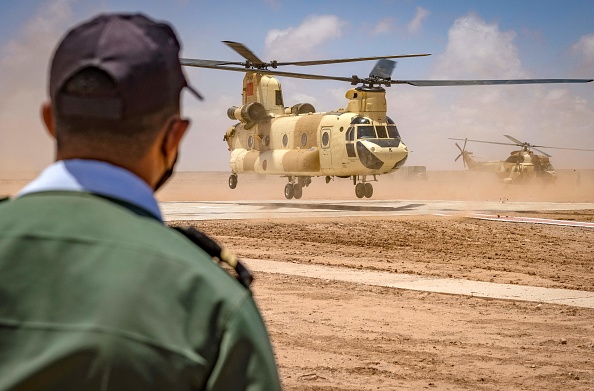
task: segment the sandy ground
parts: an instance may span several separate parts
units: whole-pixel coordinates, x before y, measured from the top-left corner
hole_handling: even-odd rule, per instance
[[[257,273],[253,291],[271,335],[285,389],[290,390],[503,390],[594,390],[594,310],[541,303],[486,299],[384,288],[332,281],[332,276],[307,278],[268,273]],[[594,232],[587,228],[559,227],[439,217],[398,217],[392,218],[222,221],[173,222],[172,225],[193,225],[214,237],[241,257],[270,259],[288,262],[330,265],[349,268],[580,290],[594,292]],[[566,170],[554,186],[530,185],[522,187],[500,185],[494,176],[463,172],[431,172],[428,181],[409,181],[396,175],[381,178],[375,185],[375,199],[451,199],[458,200],[594,202],[594,172]],[[227,173],[180,173],[158,194],[161,200],[207,200],[284,199],[282,189],[286,180],[281,178],[241,177],[238,188],[233,191],[227,188]],[[356,199],[351,181],[338,180],[326,185],[322,178],[314,178],[312,185],[304,190],[303,199]],[[594,210],[561,212],[537,211],[528,215],[583,221],[594,221]],[[15,194],[24,179],[6,177],[0,181],[0,194]]]

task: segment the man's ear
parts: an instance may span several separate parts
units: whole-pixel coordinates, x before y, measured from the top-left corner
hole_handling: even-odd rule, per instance
[[[54,139],[56,138],[55,123],[55,119],[53,113],[52,107],[50,102],[47,102],[42,105],[42,118],[48,132]]]
[[[170,131],[165,134],[165,138],[164,142],[165,148],[168,154],[172,154],[176,151],[182,139],[190,124],[190,120],[186,119],[176,119]]]

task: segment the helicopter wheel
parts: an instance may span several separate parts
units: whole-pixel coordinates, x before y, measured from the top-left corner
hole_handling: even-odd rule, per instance
[[[229,176],[229,186],[231,189],[235,189],[237,185],[238,179],[237,175],[235,174],[233,174]]]
[[[355,186],[355,193],[358,198],[363,198],[365,195],[365,187],[364,183],[357,183]]]
[[[325,178],[325,182],[328,184],[331,180],[331,177],[330,176],[326,176]]]
[[[294,187],[292,183],[288,183],[285,187],[284,192],[285,197],[288,199],[289,199],[293,198],[294,194]]]
[[[303,192],[303,188],[300,184],[296,184],[294,185],[293,186],[293,197],[296,199],[300,199],[302,196]]]
[[[371,183],[367,182],[365,183],[364,184],[364,196],[367,198],[371,198],[373,194],[373,187]]]

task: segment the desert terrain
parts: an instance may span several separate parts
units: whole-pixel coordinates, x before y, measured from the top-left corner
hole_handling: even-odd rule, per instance
[[[594,309],[524,301],[500,300],[406,290],[335,281],[330,275],[308,278],[259,271],[251,288],[270,332],[285,390],[594,390]],[[484,221],[458,216],[400,216],[394,217],[179,221],[170,221],[170,225],[194,226],[217,239],[242,258],[268,259],[291,263],[328,265],[351,269],[577,290],[591,292],[594,300],[594,231],[590,228]],[[551,201],[567,203],[594,203],[594,171],[561,170],[556,185],[503,186],[494,175],[465,172],[429,172],[428,181],[411,180],[396,174],[378,178],[373,199],[497,201],[503,203],[519,201]],[[160,201],[241,200],[283,200],[284,178],[241,177],[236,190],[227,188],[227,173],[178,173],[158,195]],[[357,200],[350,180],[338,180],[325,184],[323,178],[314,178],[310,187],[304,189],[303,200]],[[594,222],[594,209],[568,210],[517,210],[509,214]],[[0,179],[0,194],[14,195],[28,178],[13,173]]]

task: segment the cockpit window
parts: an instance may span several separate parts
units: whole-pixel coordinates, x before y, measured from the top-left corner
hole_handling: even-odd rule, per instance
[[[352,126],[348,128],[345,134],[345,137],[346,141],[353,141],[354,139],[354,126],[353,128]]]
[[[370,120],[366,118],[360,117],[356,117],[352,120],[351,124],[355,125],[356,124],[370,124]]]
[[[376,130],[378,138],[387,138],[388,136],[386,129],[386,126],[376,126]]]
[[[370,125],[359,125],[357,129],[358,129],[357,138],[375,138],[377,137],[375,133],[374,127]]]
[[[387,126],[388,136],[390,138],[400,138],[399,132],[398,131],[396,125],[389,125]]]

